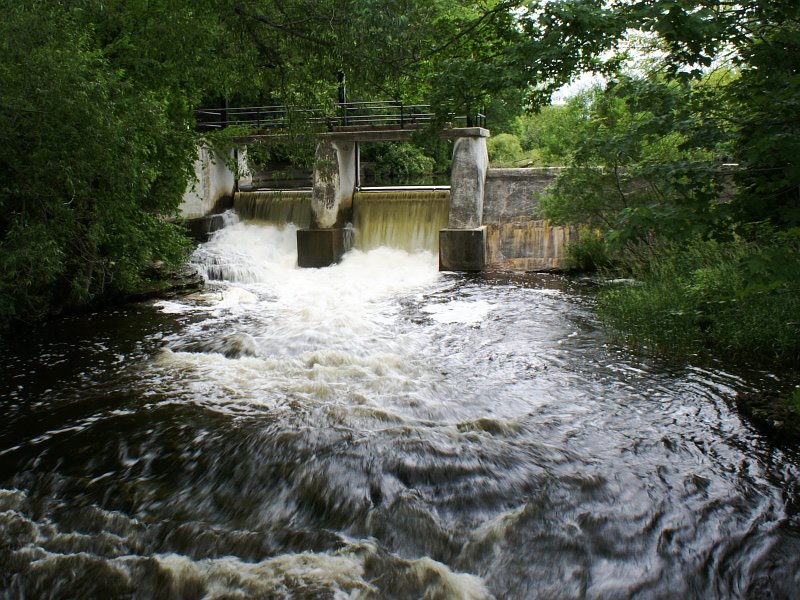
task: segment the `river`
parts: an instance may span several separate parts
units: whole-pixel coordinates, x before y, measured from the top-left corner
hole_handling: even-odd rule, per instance
[[[294,228],[237,222],[216,234],[192,258],[211,278],[203,293],[56,320],[4,340],[0,353],[0,598],[603,598],[800,598],[800,453],[797,446],[775,444],[739,416],[732,401],[737,392],[769,385],[769,375],[744,375],[687,361],[684,365],[636,355],[609,343],[593,314],[593,286],[553,275],[439,274],[435,254],[384,248],[351,252],[335,267],[310,271],[295,268]]]

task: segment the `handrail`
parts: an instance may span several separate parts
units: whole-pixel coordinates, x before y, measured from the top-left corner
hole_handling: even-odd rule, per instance
[[[353,126],[397,126],[401,128],[426,124],[432,122],[436,115],[428,104],[405,104],[399,101],[388,101],[370,101],[339,103],[332,105],[332,111],[315,108],[288,106],[235,107],[223,108],[200,108],[195,111],[197,129],[201,131],[218,130],[231,126],[250,127],[265,131],[289,128],[292,123],[300,120],[308,124],[323,126],[330,130],[340,127]],[[467,126],[485,126],[485,116],[479,112],[472,115],[461,116],[449,115],[449,119],[454,122],[465,121]]]

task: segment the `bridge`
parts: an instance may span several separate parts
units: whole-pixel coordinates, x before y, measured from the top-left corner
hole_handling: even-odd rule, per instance
[[[311,206],[313,214],[311,226],[297,231],[299,267],[319,267],[337,263],[352,243],[352,231],[346,226],[353,218],[355,191],[362,190],[359,180],[359,144],[363,142],[408,140],[422,128],[438,128],[440,137],[453,139],[453,156],[447,226],[439,231],[439,269],[457,271],[478,271],[499,265],[522,270],[550,270],[562,268],[565,244],[578,238],[575,227],[556,227],[535,218],[536,196],[557,176],[553,169],[489,169],[486,141],[489,135],[483,115],[459,116],[451,115],[439,116],[427,105],[387,101],[332,104],[327,110],[292,107],[248,107],[202,108],[196,112],[198,131],[215,131],[237,126],[235,141],[243,145],[263,139],[279,139],[290,134],[317,139]],[[195,165],[196,183],[184,196],[181,213],[186,218],[204,220],[210,229],[214,211],[224,210],[225,198],[232,200],[236,180],[225,161],[215,160],[211,148],[201,147],[200,158]]]
[[[299,128],[315,133],[345,131],[392,130],[417,129],[435,124],[439,118],[428,104],[405,104],[399,101],[348,102],[336,103],[329,109],[280,106],[202,108],[194,111],[198,131],[216,131],[231,127],[247,128],[255,132],[244,137],[256,137],[280,135]],[[458,116],[452,113],[444,116],[444,122],[450,127],[485,127],[485,115],[477,113]]]
[[[416,131],[428,127],[438,128],[440,137],[453,140],[448,228],[440,231],[440,267],[444,270],[477,271],[484,269],[486,253],[486,227],[482,225],[484,189],[488,164],[486,141],[490,134],[485,127],[485,116],[479,113],[464,116],[446,115],[443,121],[429,105],[417,104],[408,105],[395,101],[375,102],[339,102],[329,110],[280,106],[205,108],[198,109],[195,114],[198,131],[217,131],[233,127],[241,129],[234,138],[235,143],[246,145],[261,139],[279,138],[291,134],[309,135],[319,139],[315,154],[312,195],[312,221],[310,229],[297,230],[298,264],[302,267],[322,267],[338,262],[350,246],[352,237],[346,225],[352,220],[354,194],[360,187],[360,142],[410,141]]]

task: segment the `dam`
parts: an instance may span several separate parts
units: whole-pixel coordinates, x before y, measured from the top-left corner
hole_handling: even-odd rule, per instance
[[[489,169],[485,140],[489,133],[483,128],[449,129],[445,136],[454,139],[451,185],[437,191],[364,189],[360,185],[359,142],[409,139],[410,131],[385,130],[328,134],[318,146],[311,189],[248,190],[237,182],[207,155],[201,156],[196,169],[205,199],[198,199],[198,192],[188,193],[181,213],[193,221],[195,232],[202,237],[225,223],[217,213],[232,206],[246,217],[277,224],[292,223],[298,226],[298,264],[302,267],[324,267],[338,262],[357,239],[359,230],[372,237],[361,242],[371,247],[382,244],[413,250],[415,242],[401,241],[397,236],[407,218],[425,240],[424,248],[438,253],[441,271],[482,271],[488,269],[527,271],[557,271],[563,269],[566,245],[577,239],[577,228],[555,226],[537,217],[537,197],[557,176],[558,168]],[[370,226],[378,212],[384,221],[383,235]],[[395,219],[392,228],[385,224],[388,218]],[[391,231],[395,237],[381,239]],[[213,183],[227,177],[220,186]]]
[[[595,283],[558,274],[525,272],[557,268],[568,233],[536,219],[535,194],[555,176],[554,170],[486,169],[481,214],[453,211],[453,190],[353,190],[349,218],[336,228],[349,250],[325,268],[298,268],[298,242],[316,219],[314,190],[234,191],[207,224],[218,227],[189,259],[207,282],[202,292],[49,321],[2,340],[0,358],[0,598],[462,598],[477,600],[544,598],[794,598],[800,583],[800,453],[758,432],[735,408],[737,394],[777,387],[777,377],[688,359],[678,364],[617,346],[594,314]],[[483,274],[441,269],[441,235],[480,216],[479,226],[461,229],[485,244]]]

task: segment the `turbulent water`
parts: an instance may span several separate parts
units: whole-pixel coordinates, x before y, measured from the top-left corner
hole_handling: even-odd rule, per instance
[[[725,372],[647,360],[608,345],[593,316],[591,291],[564,279],[537,276],[475,277],[438,273],[436,255],[380,248],[350,252],[339,266],[315,270],[296,269],[295,230],[240,222],[217,233],[193,257],[211,280],[205,292],[183,299],[60,320],[9,340],[1,347],[0,504],[0,598],[797,598],[800,587],[800,527],[797,447],[775,446],[738,417],[730,402],[736,391],[766,384]]]

